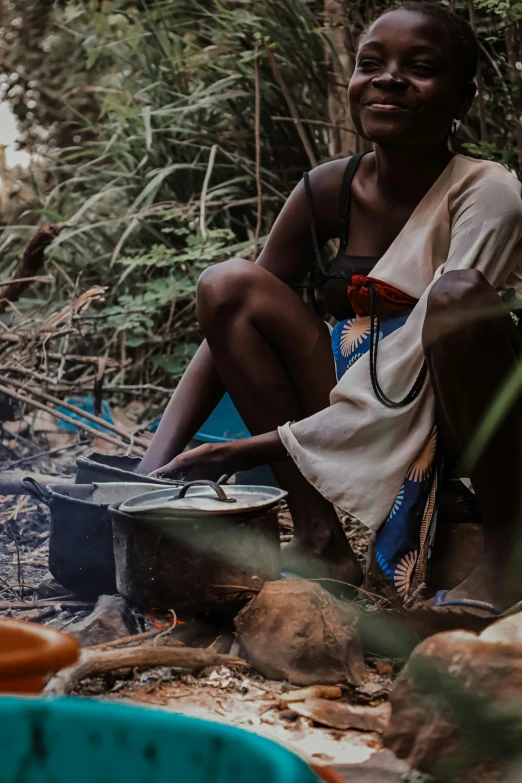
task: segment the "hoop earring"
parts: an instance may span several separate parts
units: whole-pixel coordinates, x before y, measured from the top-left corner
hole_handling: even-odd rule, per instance
[[[455,136],[457,132],[458,126],[457,120],[454,120],[452,123],[450,133],[451,137],[453,137]]]

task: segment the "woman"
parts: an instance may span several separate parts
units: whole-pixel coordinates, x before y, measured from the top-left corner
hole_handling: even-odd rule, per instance
[[[295,534],[282,553],[286,568],[359,585],[364,575],[337,518],[333,503],[377,531],[379,566],[403,593],[423,579],[437,503],[443,453],[446,473],[460,463],[492,401],[518,362],[522,343],[515,324],[496,293],[501,289],[522,290],[522,206],[519,182],[500,165],[452,154],[447,143],[455,123],[465,117],[474,97],[479,46],[468,24],[442,7],[431,3],[408,3],[381,16],[362,37],[348,94],[353,122],[359,135],[373,142],[376,151],[352,159],[325,163],[310,173],[308,196],[305,177],[288,199],[256,264],[237,258],[206,270],[198,284],[197,315],[206,337],[169,404],[140,470],[184,479],[211,478],[269,462],[288,493]],[[517,398],[469,472],[485,531],[484,559],[463,584],[436,599],[445,605],[466,604],[493,612],[522,596],[522,579],[505,579],[510,556],[519,539],[519,476],[522,442],[521,400]],[[289,286],[300,283],[314,264],[315,227],[321,243],[341,235],[341,246],[323,293],[331,312],[340,321],[333,334],[335,360],[328,328]],[[254,438],[223,444],[210,444],[182,454],[186,444],[227,389]]]

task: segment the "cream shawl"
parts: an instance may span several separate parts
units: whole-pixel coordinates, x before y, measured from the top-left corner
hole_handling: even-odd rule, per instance
[[[519,181],[501,165],[457,155],[450,162],[415,210],[405,226],[373,270],[372,276],[393,285],[419,300],[406,323],[379,343],[378,374],[381,386],[392,399],[401,399],[411,387],[423,362],[421,336],[428,293],[432,284],[447,270],[479,269],[494,288],[513,287],[522,295],[522,204]],[[410,465],[428,439],[434,423],[434,397],[429,382],[425,383],[420,395],[406,407],[395,409],[386,408],[376,399],[370,381],[369,358],[367,353],[347,371],[331,393],[329,407],[303,420],[279,427],[279,435],[288,452],[306,478],[323,496],[373,529],[377,530],[388,515]]]

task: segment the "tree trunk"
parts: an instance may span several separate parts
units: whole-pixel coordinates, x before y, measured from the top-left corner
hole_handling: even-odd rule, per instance
[[[342,4],[339,0],[324,0],[324,10],[325,20],[331,45],[326,44],[326,63],[328,71],[328,98],[329,120],[334,127],[329,129],[329,150],[331,158],[348,156],[369,148],[368,143],[356,133],[350,116],[347,95],[347,88],[354,69],[355,53],[355,46]]]

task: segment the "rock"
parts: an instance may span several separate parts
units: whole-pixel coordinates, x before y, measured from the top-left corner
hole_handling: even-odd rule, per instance
[[[39,599],[45,599],[58,597],[71,596],[74,594],[55,580],[49,572],[38,587],[38,595]]]
[[[334,684],[346,682],[356,685],[363,683],[365,671],[362,647],[357,628],[357,615],[349,605],[338,600],[316,583],[301,579],[286,579],[266,583],[256,598],[237,615],[235,623],[242,651],[255,668],[269,679],[286,680],[297,685]]]
[[[431,676],[426,664],[434,664],[437,669],[431,669],[432,676],[438,672],[456,678],[469,695],[468,711],[480,709],[483,702],[474,702],[477,697],[488,697],[492,706],[506,707],[509,703],[518,704],[522,687],[522,644],[498,643],[468,632],[454,631],[438,634],[424,641],[417,647],[396,682],[391,695],[392,716],[384,736],[384,745],[413,766],[424,772],[432,772],[436,766],[461,749],[466,738],[466,721],[458,722],[444,693],[445,681]],[[486,757],[477,759],[479,766],[474,768],[473,776],[462,780],[496,780],[498,772],[496,761],[491,768],[491,760]],[[486,766],[490,777],[483,777]],[[424,682],[424,688],[419,682],[419,676]],[[464,697],[459,696],[461,705]]]
[[[339,774],[343,778],[351,783],[400,783],[406,780],[413,780],[413,777],[406,777],[411,770],[407,764],[403,761],[399,760],[389,751],[384,750],[374,753],[364,763],[354,764],[331,765],[331,769]]]
[[[125,599],[117,595],[101,595],[92,613],[83,619],[68,626],[67,631],[76,638],[82,647],[95,645],[121,638],[137,633],[136,623],[126,603]]]
[[[522,644],[522,613],[518,612],[505,618],[498,620],[488,627],[480,634],[480,638],[485,641],[494,642],[501,644]]]

